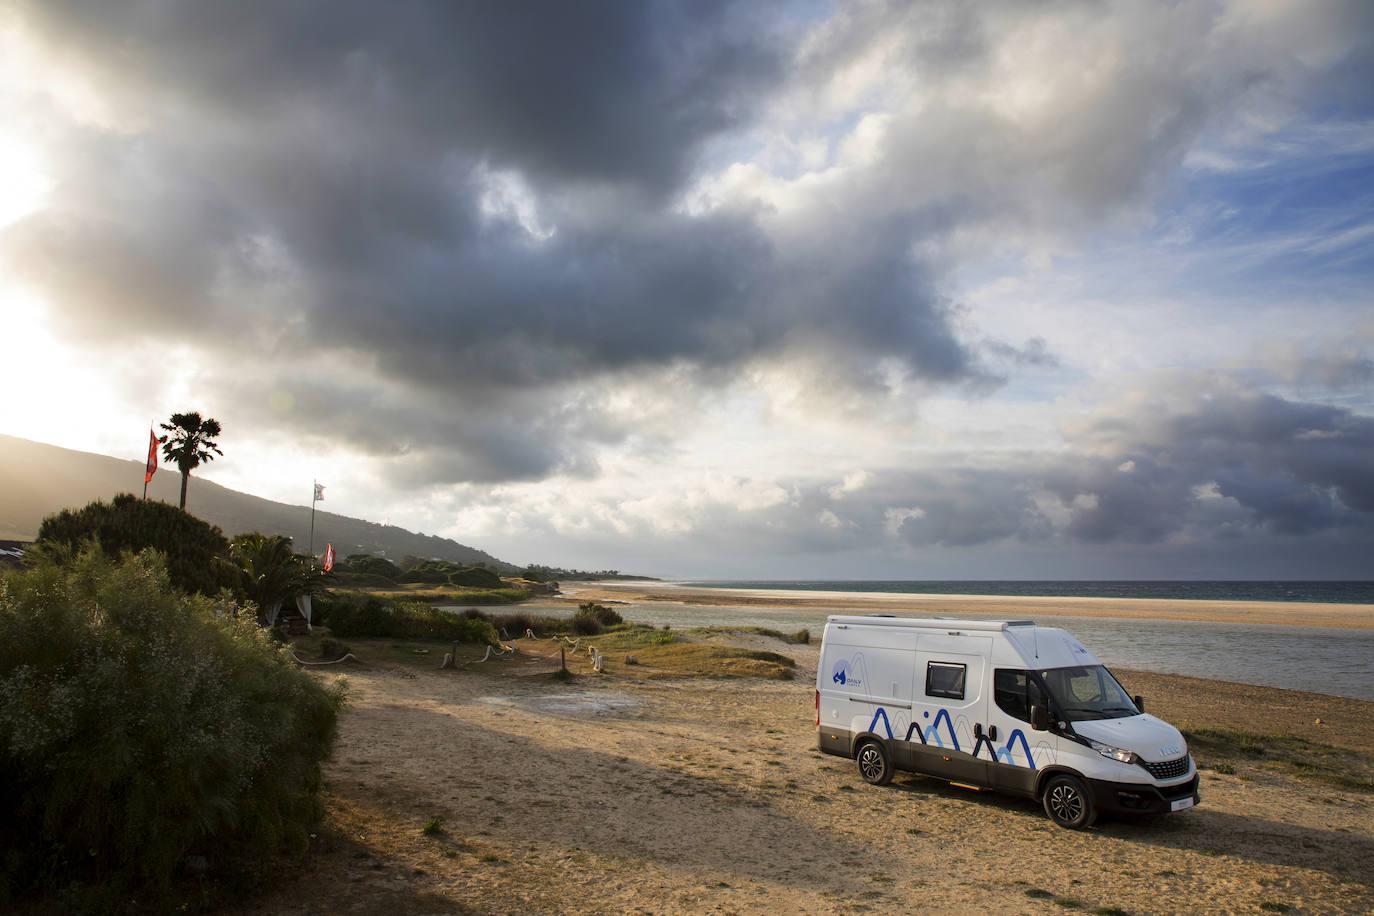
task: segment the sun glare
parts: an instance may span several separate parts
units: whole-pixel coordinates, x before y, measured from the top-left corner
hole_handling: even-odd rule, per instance
[[[52,181],[44,172],[38,155],[30,148],[10,137],[0,136],[0,229],[4,229],[40,208],[46,195],[53,185]]]

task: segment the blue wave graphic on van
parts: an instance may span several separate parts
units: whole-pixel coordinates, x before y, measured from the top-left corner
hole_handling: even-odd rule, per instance
[[[932,743],[940,747],[952,746],[955,751],[962,751],[948,710],[942,708],[937,711],[934,723],[924,730],[920,729],[918,723],[912,722],[902,740],[910,742],[914,733],[926,746]],[[984,745],[988,748],[990,758],[994,761],[1020,766],[1014,759],[1013,752],[1014,745],[1019,741],[1030,769],[1037,769],[1029,744],[1022,730],[1018,728],[1011,732],[1002,748],[997,748],[986,734],[980,735],[971,753],[975,757],[979,756]],[[895,740],[895,736],[885,709],[879,706],[867,730],[876,733],[880,720],[889,740]],[[939,727],[942,721],[947,729],[950,745],[946,745],[940,740]]]

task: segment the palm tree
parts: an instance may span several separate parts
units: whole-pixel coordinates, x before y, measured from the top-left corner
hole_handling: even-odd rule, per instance
[[[168,434],[159,438],[165,459],[175,462],[181,473],[182,479],[179,507],[184,511],[190,472],[204,462],[212,461],[215,455],[223,455],[214,440],[222,431],[218,421],[212,418],[202,419],[198,412],[172,414],[169,423],[159,424]]]
[[[261,622],[268,626],[274,626],[283,603],[301,594],[312,593],[318,589],[323,577],[306,558],[293,552],[291,537],[250,532],[236,536],[231,545],[230,556],[241,571],[243,588],[248,597],[258,605]]]

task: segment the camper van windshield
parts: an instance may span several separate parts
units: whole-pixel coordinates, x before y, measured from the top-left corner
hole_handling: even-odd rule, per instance
[[[1048,669],[1039,672],[1041,678],[1057,702],[1062,713],[1068,721],[1118,718],[1137,715],[1139,712],[1126,692],[1102,665]]]

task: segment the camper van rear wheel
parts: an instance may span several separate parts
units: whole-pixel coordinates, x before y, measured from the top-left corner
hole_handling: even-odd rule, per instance
[[[890,782],[893,776],[893,770],[889,761],[888,754],[879,742],[870,740],[860,745],[856,756],[861,776],[867,782],[874,785],[885,785]]]
[[[1089,826],[1096,820],[1096,810],[1081,780],[1073,776],[1062,774],[1051,778],[1047,784],[1043,796],[1043,804],[1045,812],[1058,825],[1071,829],[1081,829]]]

